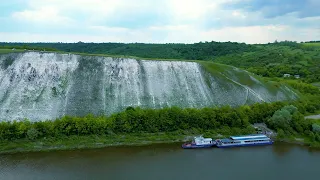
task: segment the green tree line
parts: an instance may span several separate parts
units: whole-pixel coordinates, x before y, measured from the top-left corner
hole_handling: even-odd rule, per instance
[[[224,129],[228,135],[228,129],[232,128],[239,129],[238,134],[244,129],[249,133],[254,131],[250,124],[264,122],[273,129],[291,134],[303,134],[309,136],[318,137],[319,134],[318,129],[311,121],[305,120],[303,114],[320,109],[319,98],[314,98],[308,101],[286,102],[260,103],[233,108],[228,106],[222,107],[196,109],[192,108],[181,109],[177,107],[173,107],[160,109],[145,109],[129,107],[124,111],[108,116],[95,116],[90,114],[83,117],[75,117],[65,116],[52,121],[49,120],[36,122],[30,122],[29,120],[17,121],[2,121],[0,124],[0,140],[14,140],[27,138],[31,140],[47,137],[59,137],[75,135],[79,136],[96,134],[97,135],[106,135],[115,133],[124,134],[145,132],[149,133],[166,132],[172,132],[180,130],[200,129],[203,130],[213,130]]]
[[[61,51],[70,52],[76,52],[92,54],[103,54],[116,55],[133,56],[145,58],[153,58],[176,59],[203,60],[207,60],[212,59],[216,57],[233,53],[247,52],[252,51],[255,47],[244,43],[228,42],[223,43],[217,42],[203,42],[192,44],[176,44],[172,43],[164,44],[156,44],[134,43],[124,44],[126,43],[85,43],[79,42],[77,43],[0,43],[0,46],[14,46],[21,47],[25,46],[28,47],[49,48],[57,49]]]
[[[57,49],[49,47],[45,47],[31,46],[26,44],[20,45],[13,45],[7,44],[9,45],[2,44],[0,47],[0,49],[12,49],[27,50],[43,51],[58,51]]]

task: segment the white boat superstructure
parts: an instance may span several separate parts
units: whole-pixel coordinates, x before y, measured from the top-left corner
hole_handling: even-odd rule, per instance
[[[201,136],[197,136],[199,137],[194,137],[194,141],[193,142],[197,145],[205,145],[212,144],[213,140],[212,138],[205,138]]]
[[[194,137],[193,141],[190,143],[186,143],[182,145],[182,148],[188,149],[197,148],[205,148],[214,146],[217,143],[211,138],[205,138],[202,136],[196,136],[198,137]]]
[[[267,136],[263,134],[252,134],[254,135],[238,136],[230,136],[230,138],[218,140],[216,140],[217,142],[217,147],[228,147],[245,146],[252,146],[265,145],[269,145],[273,144],[273,141]]]

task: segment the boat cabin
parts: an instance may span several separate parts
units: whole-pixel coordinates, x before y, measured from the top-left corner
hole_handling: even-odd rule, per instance
[[[252,134],[254,135],[239,136],[230,136],[230,139],[235,140],[245,140],[260,139],[269,139],[266,135],[262,134]]]
[[[223,139],[218,139],[217,142],[219,144],[241,144],[243,141],[244,143],[251,142],[258,142],[267,141],[271,140],[265,135],[261,134],[252,134],[254,135],[237,136],[230,136],[229,138]]]
[[[201,136],[197,136],[199,137],[194,137],[194,143],[197,145],[201,145],[212,144],[213,142],[212,138],[204,138]]]

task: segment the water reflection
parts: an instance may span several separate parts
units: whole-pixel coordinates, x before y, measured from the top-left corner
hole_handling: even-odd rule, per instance
[[[68,151],[25,153],[9,155],[0,155],[0,179],[23,179],[25,180],[44,179],[48,180],[53,179],[106,179],[131,179],[135,180],[152,179],[174,179],[193,180],[200,177],[204,179],[212,179],[212,173],[216,179],[230,179],[247,180],[258,176],[260,180],[269,179],[276,179],[280,177],[286,179],[309,179],[315,177],[320,160],[320,151],[290,144],[284,143],[276,143],[272,146],[249,147],[222,149],[216,148],[208,149],[186,150],[182,149],[179,142],[178,144],[160,144],[147,146],[125,147],[114,147],[99,149]]]
[[[285,156],[289,154],[294,150],[304,151],[308,151],[311,154],[320,155],[320,149],[318,148],[314,148],[308,147],[304,145],[300,145],[296,144],[281,142],[276,142],[272,147],[273,152],[279,156]]]
[[[273,152],[279,156],[284,156],[288,154],[293,148],[295,148],[297,147],[291,144],[285,143],[278,143],[276,142],[272,147]]]

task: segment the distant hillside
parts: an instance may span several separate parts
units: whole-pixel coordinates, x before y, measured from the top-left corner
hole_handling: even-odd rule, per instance
[[[283,77],[284,74],[292,74],[291,78],[295,75],[299,75],[301,80],[309,82],[320,82],[320,43],[317,41],[302,43],[287,41],[264,44],[249,45],[244,43],[224,42],[203,42],[192,44],[155,44],[133,43],[128,44],[120,43],[39,43],[0,43],[0,48],[6,48],[33,49],[51,51],[78,52],[83,53],[117,55],[132,56],[145,58],[162,59],[179,59],[212,61],[235,66],[242,68],[261,76],[270,77]]]
[[[254,46],[241,43],[225,42],[227,43],[214,42],[210,42],[190,44],[155,44],[133,43],[129,44],[119,43],[84,43],[78,42],[80,43],[0,43],[0,47],[8,46],[12,47],[17,46],[26,48],[30,47],[30,49],[34,48],[38,48],[47,49],[51,48],[62,51],[69,52],[77,52],[95,54],[125,55],[132,56],[147,58],[184,59],[197,60],[195,59],[204,60],[211,60],[218,56],[220,56],[235,53],[255,51],[255,47]]]
[[[292,79],[294,75],[299,75],[301,79],[307,82],[316,82],[320,81],[320,49],[316,46],[311,46],[308,44],[295,44],[289,45],[278,43],[280,44],[276,44],[262,45],[256,45],[256,50],[251,52],[236,53],[218,57],[213,61],[217,62],[227,64],[246,69],[251,72],[266,77],[283,77],[284,74],[290,74]]]

